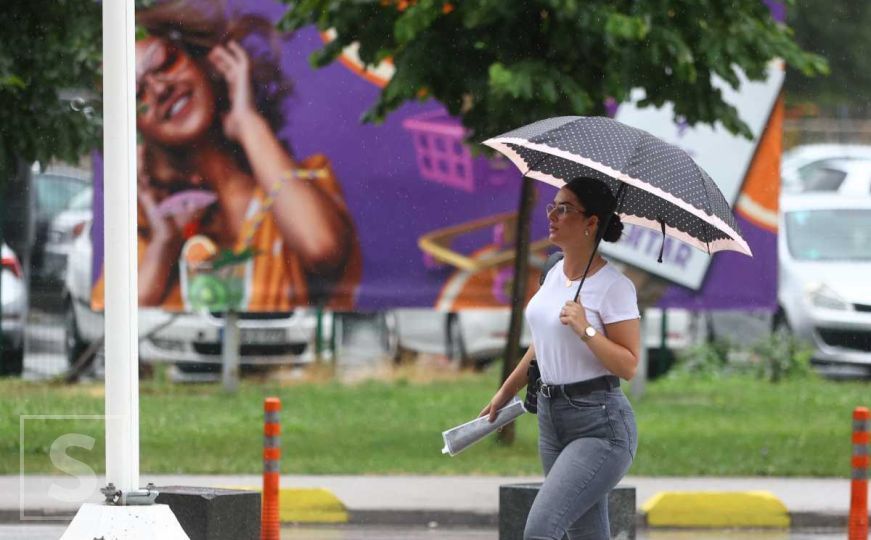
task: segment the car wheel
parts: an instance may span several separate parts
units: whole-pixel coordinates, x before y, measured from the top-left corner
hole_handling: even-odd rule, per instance
[[[2,366],[0,366],[0,374],[12,376],[20,376],[23,371],[24,348],[23,345],[19,347],[10,349],[4,349],[2,353]]]
[[[74,309],[70,300],[66,305],[64,323],[64,351],[69,366],[76,365],[80,357],[88,349],[88,344],[82,340],[79,332]]]
[[[790,326],[784,310],[779,307],[772,320],[772,333],[784,337],[790,337],[792,334],[792,330]]]

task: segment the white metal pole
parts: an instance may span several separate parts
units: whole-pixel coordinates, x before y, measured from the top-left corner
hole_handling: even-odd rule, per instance
[[[102,0],[103,35],[104,183],[105,362],[106,456],[106,480],[124,493],[139,488],[139,399],[138,376],[138,333],[137,326],[138,304],[136,240],[136,177],[135,56],[135,9],[133,0]]]

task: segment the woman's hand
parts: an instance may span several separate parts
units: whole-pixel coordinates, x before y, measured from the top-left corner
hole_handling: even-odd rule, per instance
[[[230,139],[238,142],[246,124],[259,117],[254,102],[250,71],[250,59],[245,50],[235,41],[229,41],[226,46],[222,45],[215,46],[208,54],[208,59],[225,79],[228,86],[228,93],[231,104],[230,110],[225,114],[222,120],[225,135]]]
[[[158,210],[159,198],[154,187],[150,173],[147,166],[148,159],[144,145],[140,144],[137,148],[137,196],[138,202],[146,218],[151,242],[170,244],[181,238],[180,226],[170,218],[161,215]]]
[[[560,311],[559,319],[562,324],[570,326],[574,332],[580,336],[589,325],[584,308],[579,302],[571,301],[567,301]]]
[[[501,389],[493,396],[493,397],[488,404],[484,408],[479,415],[479,417],[488,416],[488,420],[492,422],[496,420],[499,409],[506,405],[513,396],[509,395]]]

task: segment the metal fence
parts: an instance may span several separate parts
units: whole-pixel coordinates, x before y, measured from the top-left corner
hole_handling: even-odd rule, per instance
[[[785,149],[804,144],[823,143],[852,144],[871,144],[871,120],[861,119],[805,118],[801,119],[788,119],[784,121],[783,130],[783,140]]]

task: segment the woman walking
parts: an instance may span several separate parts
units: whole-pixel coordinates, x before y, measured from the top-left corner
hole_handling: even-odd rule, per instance
[[[637,449],[637,431],[632,407],[620,389],[620,379],[630,380],[636,373],[640,344],[640,322],[635,289],[631,281],[595,252],[599,240],[617,242],[624,227],[615,212],[616,200],[609,188],[598,179],[575,178],[560,189],[547,209],[550,240],[563,251],[565,257],[550,270],[525,310],[534,341],[516,368],[481,413],[495,419],[496,411],[528,383],[527,369],[534,358],[539,365],[541,386],[538,394],[539,452],[546,477],[528,517],[524,537],[529,540],[552,539],[609,539],[607,496],[629,469]],[[591,258],[578,302],[573,297]]]

